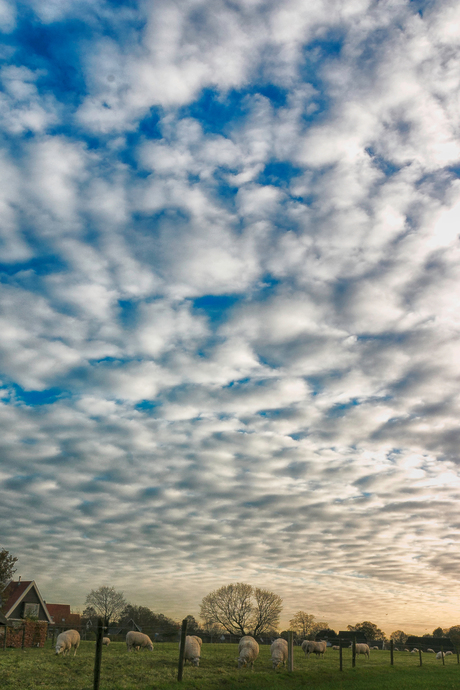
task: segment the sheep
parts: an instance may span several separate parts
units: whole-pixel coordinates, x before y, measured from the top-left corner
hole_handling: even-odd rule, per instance
[[[358,656],[361,654],[363,654],[370,658],[370,653],[369,646],[363,643],[359,643],[355,645],[356,655]]]
[[[406,648],[404,650],[405,652],[409,652],[410,650]]]
[[[445,653],[441,651],[439,651],[436,655],[436,659],[443,659],[441,658],[445,657]]]
[[[430,648],[425,651],[428,653],[434,653],[434,650]]]
[[[282,663],[284,667],[288,658],[288,645],[287,641],[281,638],[278,638],[272,643],[270,648],[273,670],[276,670]]]
[[[55,651],[56,655],[58,655],[62,652],[64,656],[69,653],[72,647],[74,648],[74,657],[80,642],[80,634],[75,629],[70,629],[59,634],[56,642]]]
[[[251,636],[245,636],[240,639],[238,650],[239,654],[238,660],[238,669],[245,667],[249,665],[253,668],[254,662],[259,654],[259,646],[255,639]]]
[[[369,649],[373,650],[379,650],[379,647],[378,646],[374,646]],[[394,649],[397,651],[397,648]]]
[[[335,645],[331,647],[333,648],[331,649],[336,650],[340,650],[340,646],[336,645]]]
[[[103,645],[108,646],[110,643],[110,638],[106,637],[103,637],[102,642]]]
[[[399,651],[399,648],[395,647],[394,646],[394,651]]]
[[[305,656],[309,657],[310,653],[315,653],[317,657],[324,654],[327,648],[327,643],[324,641],[318,642],[314,641],[304,640],[302,643],[301,647],[305,654]]]
[[[132,651],[133,648],[139,649],[143,648],[153,652],[153,644],[150,638],[145,634],[135,631],[129,631],[126,636],[127,651]]]
[[[186,636],[185,641],[184,658],[184,662],[190,661],[193,666],[198,667],[200,660],[202,639],[196,636]],[[180,649],[180,642],[179,647]]]
[[[454,653],[451,651],[446,651],[445,654],[445,656],[451,655]]]
[[[415,653],[419,652],[419,649],[417,648],[413,648],[412,652],[416,652]]]

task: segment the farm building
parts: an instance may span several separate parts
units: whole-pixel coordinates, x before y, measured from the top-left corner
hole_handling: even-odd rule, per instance
[[[371,649],[373,647],[378,647],[379,650],[385,649],[385,641],[380,639],[381,640],[373,640],[367,641],[367,643]],[[389,642],[387,645],[388,649],[389,647]]]
[[[450,638],[442,637],[434,638],[436,637],[425,637],[411,636],[406,639],[405,647],[411,649],[415,647],[424,651],[428,648],[432,648],[435,652],[444,651],[456,651],[455,647]]]
[[[355,638],[356,643],[363,643],[367,644],[367,640],[365,636],[362,632],[358,631],[339,631],[338,636],[343,646],[350,646]]]

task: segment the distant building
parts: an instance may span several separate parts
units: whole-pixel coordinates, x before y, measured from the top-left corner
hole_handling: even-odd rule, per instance
[[[355,638],[357,643],[363,643],[367,644],[367,639],[363,633],[359,631],[339,631],[338,636],[342,643],[348,643],[349,647],[352,643]]]
[[[46,603],[47,608],[52,620],[56,627],[61,628],[61,627],[70,628],[79,628],[81,624],[81,618],[80,614],[72,613],[68,604],[58,604]]]
[[[455,647],[450,638],[444,637],[434,638],[436,637],[425,637],[412,636],[408,637],[404,646],[410,650],[415,647],[424,651],[428,648],[432,649],[436,652],[441,651],[441,647],[445,651],[455,651]]]

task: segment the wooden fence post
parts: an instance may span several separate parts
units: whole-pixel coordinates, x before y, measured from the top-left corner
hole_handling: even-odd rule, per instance
[[[460,659],[459,648],[458,645],[456,649],[457,657],[457,664],[460,664]]]
[[[442,662],[444,666],[445,664],[444,653],[444,649],[442,645],[441,647],[442,657]]]
[[[181,630],[180,649],[179,653],[178,674],[178,681],[182,681],[183,670],[184,660],[185,647],[185,643],[187,628],[187,619],[183,619],[182,624]]]
[[[339,667],[340,671],[343,671],[343,661],[342,646],[342,642],[343,641],[339,640]]]
[[[390,641],[390,661],[391,665],[394,665],[394,658],[393,654],[394,650],[394,642],[392,638]]]
[[[419,649],[419,654],[420,666],[422,666],[422,652],[420,647]]]
[[[352,647],[352,666],[354,669],[356,662],[356,637],[353,638]]]
[[[93,686],[94,690],[99,690],[100,682],[101,663],[102,655],[103,622],[101,617],[100,619],[99,617],[98,622],[95,657],[94,672],[94,682]]]
[[[288,631],[288,671],[293,672],[294,668],[293,649],[293,631]]]

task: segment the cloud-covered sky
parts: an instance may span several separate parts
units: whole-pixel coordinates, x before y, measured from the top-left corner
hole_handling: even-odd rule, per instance
[[[284,598],[283,623],[301,608],[337,628],[369,618],[389,633],[397,628],[416,633],[460,623],[458,588],[460,521],[459,425],[460,131],[460,7],[456,1],[358,0],[65,0],[0,1],[2,56],[0,104],[1,433],[0,498],[1,545],[20,558],[17,575],[36,581],[45,599],[82,607],[87,591],[107,583],[125,592],[126,599],[172,616],[198,615],[202,596],[234,580],[270,588]]]

